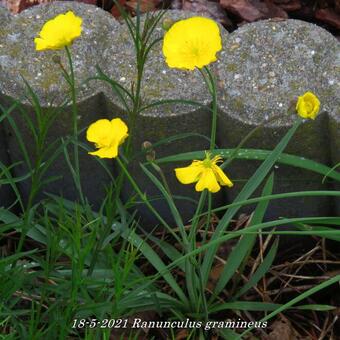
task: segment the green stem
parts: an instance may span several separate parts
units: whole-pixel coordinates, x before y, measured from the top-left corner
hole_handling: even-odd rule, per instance
[[[162,182],[164,186],[164,187],[171,197],[172,195],[171,190],[165,175],[163,171],[160,166],[159,166],[153,161],[150,162],[150,163],[152,166],[157,172],[161,178]]]
[[[126,156],[129,157],[131,152],[132,141],[132,137],[134,134],[137,117],[140,111],[141,105],[141,86],[144,70],[144,65],[145,61],[143,56],[144,54],[144,47],[140,40],[140,36],[137,36],[136,49],[136,55],[137,75],[136,86],[135,90],[133,94],[133,107],[130,114],[129,121],[130,136],[132,136],[128,138],[126,149]]]
[[[191,308],[197,312],[200,307],[199,298],[196,293],[200,291],[200,285],[199,283],[200,279],[198,275],[199,268],[196,259],[196,255],[185,260],[185,279],[186,285],[188,292],[190,298]],[[200,197],[189,233],[187,245],[184,252],[188,253],[192,252],[196,247],[196,233],[200,215],[204,205],[206,194],[204,190],[200,196]]]
[[[217,95],[216,82],[214,77],[211,72],[207,66],[203,67],[207,73],[208,77],[208,80],[205,76],[205,82],[207,83],[209,91],[212,97],[212,119],[211,134],[210,147],[210,151],[213,151],[215,147],[216,141],[217,120]]]
[[[189,235],[189,242],[192,246],[193,249],[195,247],[195,243],[197,231],[197,227],[199,222],[200,216],[201,216],[205,201],[206,197],[206,191],[203,191],[200,196],[200,197],[196,211],[193,218],[192,219],[192,223]]]
[[[211,192],[208,192],[208,207],[206,220],[204,233],[202,239],[202,244],[205,244],[207,239],[207,236],[210,224],[212,213],[212,196]],[[200,254],[200,262],[202,259],[202,254]]]
[[[66,53],[69,65],[70,70],[69,79],[70,88],[71,92],[72,110],[73,130],[74,148],[73,150],[74,154],[74,162],[75,174],[74,178],[75,184],[79,193],[82,204],[86,203],[85,201],[82,190],[80,176],[79,154],[78,143],[78,111],[76,99],[77,96],[75,82],[75,78],[73,65],[71,53],[68,47],[65,46]]]
[[[227,160],[221,165],[222,170],[223,169],[232,162],[237,155],[239,151],[247,141],[251,138],[266,125],[269,123],[279,119],[280,117],[279,115],[275,115],[277,116],[273,116],[271,119],[265,120],[263,120],[258,126],[253,129],[245,136],[234,150]]]

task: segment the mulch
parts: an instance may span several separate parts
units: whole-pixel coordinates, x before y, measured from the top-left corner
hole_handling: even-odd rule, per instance
[[[317,24],[329,31],[340,40],[340,0],[266,0],[262,1],[258,0],[140,0],[140,8],[142,12],[163,8],[188,10],[202,14],[207,14],[223,25],[230,32],[236,29],[243,24],[260,20],[271,18],[278,20],[284,20],[289,18],[298,19]],[[50,0],[0,0],[0,5],[7,7],[14,14],[18,13],[27,8],[37,4],[52,1]],[[113,0],[77,0],[77,1],[98,6],[111,13],[114,17],[119,18],[119,11]],[[136,15],[137,5],[137,0],[117,0],[120,6],[126,9],[132,15]]]

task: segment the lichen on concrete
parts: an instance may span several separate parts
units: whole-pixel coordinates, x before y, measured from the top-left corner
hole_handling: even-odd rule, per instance
[[[96,65],[99,64],[105,71],[111,60],[112,54],[117,53],[112,41],[120,24],[109,14],[97,7],[73,2],[55,2],[32,7],[15,16],[0,28],[0,41],[2,46],[0,50],[0,88],[4,94],[16,99],[21,98],[25,93],[26,89],[22,77],[26,80],[37,94],[45,107],[51,102],[56,105],[63,102],[69,90],[68,85],[63,78],[60,66],[52,60],[53,56],[60,56],[63,65],[68,69],[66,54],[64,50],[35,51],[34,39],[39,33],[44,23],[57,15],[71,10],[83,19],[83,31],[80,37],[75,40],[71,48],[76,79],[79,89],[78,99],[80,101],[99,92],[98,83],[94,82],[82,84],[87,78],[96,75]]]
[[[9,11],[4,7],[0,6],[0,21],[1,25],[3,25],[9,22],[11,17],[11,15]]]
[[[274,116],[280,116],[269,125],[278,126],[291,125],[294,117],[288,115],[287,110],[291,101],[308,90],[313,91],[320,98],[322,105],[322,110],[332,114],[338,109],[339,97],[339,78],[336,79],[336,71],[339,75],[339,69],[334,68],[334,60],[339,57],[339,42],[327,31],[315,25],[297,20],[274,21],[266,20],[242,26],[230,35],[225,49],[218,62],[218,74],[220,89],[219,105],[222,110],[236,119],[249,124],[258,124],[266,119],[270,120]]]

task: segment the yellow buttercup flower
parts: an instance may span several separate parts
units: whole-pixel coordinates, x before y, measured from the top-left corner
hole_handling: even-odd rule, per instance
[[[87,131],[86,137],[88,141],[93,142],[98,150],[93,152],[89,152],[89,154],[97,156],[101,158],[113,158],[117,157],[118,153],[118,148],[125,140],[128,136],[128,127],[120,118],[116,118],[111,120],[105,119],[101,119],[90,125]]]
[[[196,191],[202,191],[206,189],[213,193],[220,191],[220,186],[225,186],[232,187],[233,184],[223,171],[217,164],[223,160],[220,156],[216,156],[211,159],[209,153],[206,153],[206,158],[202,161],[198,160],[194,160],[189,166],[181,168],[176,168],[175,171],[177,179],[183,184],[189,184],[197,182],[195,188]]]
[[[320,102],[317,96],[311,92],[309,91],[303,95],[298,97],[298,100],[296,106],[297,113],[303,118],[309,118],[314,120],[319,112],[320,108]]]
[[[82,29],[82,18],[75,15],[72,11],[68,11],[67,13],[58,15],[54,18],[46,22],[43,26],[39,34],[39,36],[34,39],[37,51],[48,50],[54,50],[61,49],[72,44],[73,40],[81,35]]]
[[[202,17],[192,17],[187,19],[178,21],[165,33],[163,44],[163,53],[166,59],[166,62],[170,68],[175,68],[193,70],[196,68],[201,68],[217,60],[216,53],[222,49],[222,43],[219,28],[216,22],[210,19]]]

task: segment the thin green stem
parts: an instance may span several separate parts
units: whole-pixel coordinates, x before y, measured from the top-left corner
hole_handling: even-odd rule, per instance
[[[82,190],[80,176],[79,154],[78,143],[78,111],[76,99],[77,95],[74,71],[71,53],[68,47],[65,46],[66,53],[69,65],[70,72],[69,76],[69,80],[71,96],[72,105],[71,107],[72,111],[73,129],[74,149],[73,147],[74,159],[75,174],[74,178],[75,184],[78,190],[82,204],[86,203],[85,201]]]
[[[204,76],[205,81],[207,84],[210,93],[212,97],[212,117],[211,134],[210,147],[210,151],[213,151],[215,147],[216,141],[217,120],[217,91],[215,78],[207,66],[205,66],[204,69],[209,77],[207,78]],[[203,75],[204,75],[202,71],[201,73]]]
[[[211,220],[212,212],[212,196],[211,192],[208,192],[208,204],[207,215],[206,220],[204,233],[202,239],[202,244],[205,244],[207,239],[207,236]],[[200,261],[202,258],[202,254],[200,254]]]
[[[160,166],[159,166],[153,161],[150,162],[150,163],[152,166],[157,172],[161,178],[162,182],[164,186],[164,187],[171,197],[172,195],[171,190],[165,175],[163,171]]]
[[[196,211],[193,218],[192,219],[192,223],[189,235],[189,242],[192,246],[193,249],[195,246],[196,237],[197,231],[197,227],[199,223],[200,216],[201,216],[205,201],[206,197],[206,191],[203,191],[200,196],[200,197]]]
[[[232,153],[228,158],[221,166],[222,170],[223,169],[232,162],[237,155],[239,151],[250,138],[251,138],[267,124],[276,120],[280,118],[280,116],[278,115],[276,115],[267,120],[263,120],[260,124],[249,132],[241,141],[238,145],[233,151]]]
[[[302,191],[300,192],[290,192],[279,194],[275,194],[263,196],[252,198],[245,200],[239,201],[213,209],[211,212],[217,212],[229,209],[230,208],[244,206],[265,201],[270,201],[280,199],[294,198],[301,197],[325,196],[336,197],[340,196],[340,191]],[[201,216],[203,216],[209,213],[208,209],[207,212],[202,213]]]

